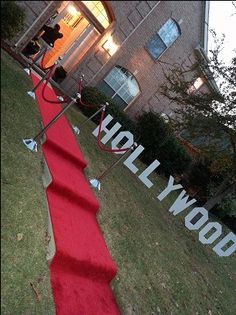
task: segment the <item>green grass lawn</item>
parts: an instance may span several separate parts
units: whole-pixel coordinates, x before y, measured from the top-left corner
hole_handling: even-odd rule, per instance
[[[147,189],[126,167],[120,164],[102,181],[102,190],[95,192],[100,203],[100,211],[98,217],[108,248],[118,267],[118,275],[111,284],[121,311],[125,315],[172,315],[210,315],[236,315],[236,264],[235,257],[219,258],[212,250],[212,246],[205,246],[199,243],[197,233],[188,231],[184,226],[183,215],[175,217],[167,211],[177,196],[174,193],[160,203],[155,196],[166,186],[166,180],[154,174],[150,176],[155,184],[151,189]],[[47,207],[41,180],[42,170],[41,162],[42,156],[40,152],[36,154],[27,151],[22,143],[22,138],[34,135],[40,129],[40,118],[35,103],[24,93],[31,88],[31,82],[20,66],[4,54],[2,56],[2,314],[23,315],[30,314],[54,314],[49,279],[49,275],[46,260],[46,239]],[[92,178],[97,176],[117,159],[115,155],[99,151],[92,132],[96,126],[91,122],[83,126],[81,133],[77,138],[88,164],[85,176]],[[74,108],[67,115],[71,123],[78,124],[86,118]],[[33,283],[43,297],[38,302],[29,282]],[[23,238],[18,242],[17,233],[23,233]],[[138,163],[139,169],[145,169],[144,165]]]
[[[42,183],[42,154],[33,154],[25,149],[22,139],[33,134],[40,126],[40,117],[35,103],[26,93],[32,86],[30,80],[20,66],[3,52],[1,56],[1,121],[2,125],[1,140],[2,157],[1,162],[2,174],[1,178],[2,200],[1,214],[2,266],[1,273],[2,277],[1,314],[11,315],[54,314],[54,306],[52,298],[46,254],[47,206]],[[39,302],[30,284],[31,282],[42,297]]]

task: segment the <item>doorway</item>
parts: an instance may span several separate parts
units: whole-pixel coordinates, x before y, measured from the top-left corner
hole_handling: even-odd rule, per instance
[[[96,29],[81,12],[73,1],[64,1],[62,6],[59,10],[59,14],[58,15],[53,22],[52,25],[59,24],[60,26],[60,31],[63,35],[63,37],[55,42],[53,49],[48,51],[44,59],[44,67],[48,67],[54,63],[59,57],[64,58],[59,62],[67,72],[70,72],[74,66],[74,65],[78,63],[87,51],[93,44],[95,42],[99,35],[98,31]]]

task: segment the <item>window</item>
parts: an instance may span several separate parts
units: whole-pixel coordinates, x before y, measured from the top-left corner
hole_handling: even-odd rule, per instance
[[[101,1],[83,1],[83,2],[90,11],[104,28],[106,29],[109,25],[110,24],[109,21],[107,13]]]
[[[204,83],[204,79],[203,79],[200,77],[199,76],[189,88],[188,87],[187,93],[189,94],[193,94],[197,92],[202,86]]]
[[[64,23],[73,29],[75,29],[83,17],[82,18],[81,14],[74,6],[70,5],[66,7],[68,12],[67,12],[63,19]]]
[[[173,19],[169,19],[161,28],[158,33],[157,33],[151,37],[151,39],[147,42],[146,47],[151,55],[156,59],[158,59],[164,51],[174,43],[174,42],[180,35],[181,34],[179,25]]]
[[[140,92],[139,86],[133,74],[128,71],[128,70],[124,68],[119,66],[115,66],[98,86],[106,95],[110,97],[123,109],[135,99]]]

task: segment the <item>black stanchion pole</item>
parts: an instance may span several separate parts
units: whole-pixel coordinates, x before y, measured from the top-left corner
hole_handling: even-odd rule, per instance
[[[37,142],[54,123],[76,102],[76,100],[74,97],[71,102],[62,109],[47,125],[33,138],[25,139],[23,139],[23,142],[29,150],[37,152],[37,148],[38,144]]]

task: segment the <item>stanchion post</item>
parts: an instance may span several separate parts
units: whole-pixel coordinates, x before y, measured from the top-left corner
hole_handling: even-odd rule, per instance
[[[81,130],[81,127],[84,125],[93,118],[99,113],[103,110],[104,111],[105,111],[107,106],[109,106],[109,103],[107,102],[103,105],[102,105],[100,109],[95,112],[95,113],[85,120],[80,124],[80,128],[76,127],[77,126],[72,126],[73,129],[77,135],[79,135]]]
[[[41,79],[35,86],[31,91],[31,92],[35,92],[36,90],[48,76],[50,72],[51,71],[46,72],[45,74]]]
[[[95,178],[90,180],[90,183],[93,188],[98,188],[96,189],[100,190],[101,184],[101,180],[110,173],[110,171],[126,157],[133,149],[137,147],[137,143],[135,141],[134,143],[122,156],[105,170],[97,177]]]
[[[32,90],[27,92],[28,95],[35,99],[35,92],[36,90],[48,76],[51,72],[50,70],[48,71],[44,74],[40,80]],[[63,58],[59,57],[60,58],[56,61],[55,62],[53,66],[53,70],[54,70],[56,65],[58,64],[58,60],[60,60]]]
[[[44,56],[44,53],[45,55],[48,49],[48,47],[44,47],[36,56],[36,57],[31,64],[30,63],[28,68],[24,68],[24,70],[29,76],[31,72],[31,71],[33,67],[34,66],[36,65],[38,60],[43,56]],[[52,47],[54,47],[51,44],[49,45]]]
[[[72,98],[71,102],[62,109],[47,125],[33,138],[23,139],[23,142],[29,150],[37,152],[38,143],[37,141],[41,139],[41,138],[50,127],[66,112],[76,101],[76,99],[74,98]]]
[[[49,82],[52,86],[56,87],[56,88],[70,99],[71,99],[73,98],[69,95],[67,93],[64,89],[51,78],[49,78]],[[33,65],[33,69],[39,74],[42,76],[46,73],[44,72],[43,72],[41,68],[40,69],[37,65]],[[20,54],[23,59],[28,62],[28,58],[27,58],[22,54]]]
[[[33,89],[27,92],[28,95],[35,99],[35,92],[36,90],[48,76],[50,72],[50,71],[46,72],[45,74],[35,86]]]

